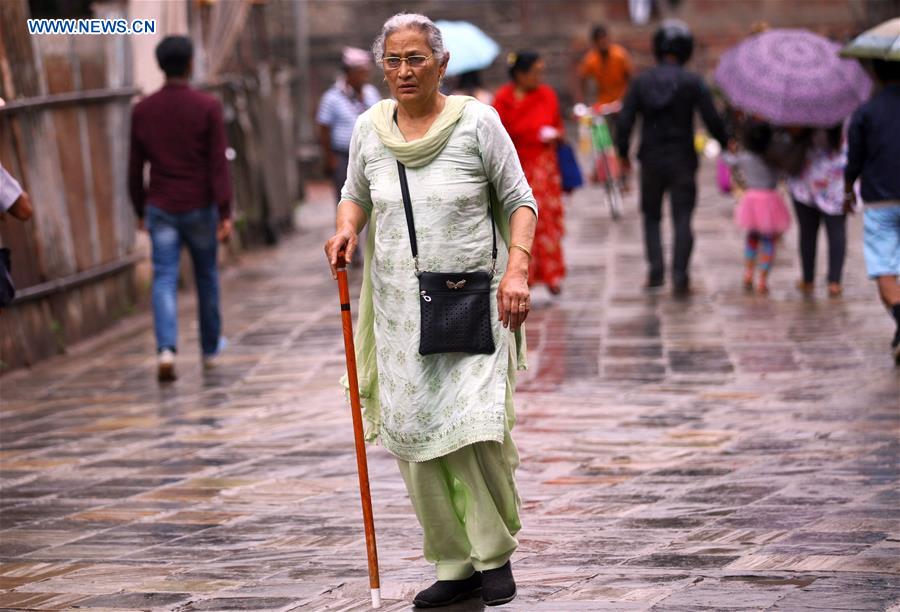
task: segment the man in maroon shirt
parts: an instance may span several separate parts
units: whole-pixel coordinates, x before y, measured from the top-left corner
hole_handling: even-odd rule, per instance
[[[149,232],[152,245],[153,278],[152,297],[158,358],[158,379],[162,382],[175,380],[174,355],[177,349],[177,286],[181,246],[186,245],[192,258],[197,289],[200,338],[204,367],[211,367],[226,343],[221,331],[217,261],[218,242],[227,240],[231,232],[231,187],[225,154],[226,142],[221,103],[212,96],[192,89],[188,83],[192,67],[193,47],[189,37],[168,36],[156,48],[158,65],[167,74],[164,87],[136,104],[132,112],[129,188],[139,227]],[[149,186],[144,185],[144,164],[150,163]]]

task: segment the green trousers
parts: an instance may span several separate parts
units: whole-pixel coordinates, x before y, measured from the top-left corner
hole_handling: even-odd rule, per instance
[[[518,544],[514,536],[521,527],[518,513],[520,502],[513,473],[519,462],[517,450],[507,430],[504,442],[480,442],[469,445],[447,455],[426,462],[410,462],[397,459],[411,501],[424,532],[424,553],[426,560],[436,565],[437,580],[458,580],[467,578],[476,570],[480,571],[501,567],[508,561]]]

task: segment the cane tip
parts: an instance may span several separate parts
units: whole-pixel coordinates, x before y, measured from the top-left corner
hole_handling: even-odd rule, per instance
[[[381,599],[380,588],[371,589],[372,607],[377,609],[381,607]]]

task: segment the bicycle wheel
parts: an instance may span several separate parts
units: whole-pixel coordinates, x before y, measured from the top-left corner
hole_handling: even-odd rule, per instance
[[[609,159],[605,153],[601,153],[600,157],[601,161],[599,165],[603,171],[604,177],[603,181],[607,196],[607,200],[613,220],[618,220],[621,216],[623,207],[622,202],[621,192],[617,183],[617,179],[613,176],[613,170],[609,162]]]
[[[607,197],[610,209],[611,216],[613,220],[617,220],[621,218],[624,206],[621,190],[616,180],[607,180],[606,185]]]

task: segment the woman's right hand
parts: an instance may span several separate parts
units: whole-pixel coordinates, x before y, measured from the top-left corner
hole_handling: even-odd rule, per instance
[[[324,250],[329,263],[333,279],[337,279],[337,271],[339,260],[342,257],[346,265],[351,264],[352,256],[358,244],[358,235],[350,226],[345,226],[341,228],[325,243]]]

